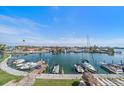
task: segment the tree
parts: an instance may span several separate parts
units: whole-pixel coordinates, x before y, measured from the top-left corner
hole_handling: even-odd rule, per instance
[[[6,47],[5,49],[6,45],[4,44],[0,44],[0,54],[1,52],[3,56],[5,52]]]
[[[110,55],[114,55],[114,48],[108,48],[107,53]]]
[[[0,44],[0,51],[5,51],[5,49],[6,45],[4,44]]]

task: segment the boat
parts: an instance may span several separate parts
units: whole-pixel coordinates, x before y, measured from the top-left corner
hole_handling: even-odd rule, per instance
[[[74,64],[75,70],[79,73],[83,73],[84,71],[84,69],[82,68],[80,64]]]
[[[122,63],[118,65],[121,66],[124,73],[124,64]]]
[[[26,62],[25,61],[25,59],[18,59],[14,61],[13,64],[18,64]]]
[[[81,65],[84,69],[84,70],[88,71],[92,73],[96,73],[97,71],[90,63],[88,60],[83,58],[83,54],[82,53]],[[91,46],[90,45],[90,41],[88,35],[87,38],[87,52],[90,53],[90,51],[89,51]],[[91,62],[95,63],[94,62],[93,54],[91,52],[91,57],[93,61]],[[89,56],[89,55],[88,54],[88,56]]]
[[[88,60],[82,60],[82,62],[81,66],[85,69],[93,73],[96,73],[97,72],[95,68],[90,64]]]
[[[61,73],[62,74],[64,74],[64,70],[62,66]]]
[[[107,70],[111,73],[118,74],[122,74],[123,72],[123,70],[121,66],[117,64],[113,64],[107,63],[103,62],[105,63],[101,63],[101,67],[105,69],[106,70]]]
[[[115,51],[116,54],[122,54],[122,52],[120,51]]]
[[[60,70],[59,72],[60,69],[60,66],[57,64],[55,64],[52,71],[53,74],[59,74]]]
[[[33,68],[34,68],[39,64],[32,62],[26,62],[26,63],[15,65],[19,67],[20,67],[21,70],[25,70]]]
[[[33,68],[37,66],[39,64],[32,62],[28,62],[25,64],[31,67],[29,68]]]
[[[16,64],[16,67],[20,67],[24,65],[24,63],[19,63],[21,64]]]
[[[30,68],[30,66],[26,64],[22,66],[19,68],[22,70],[29,70]]]

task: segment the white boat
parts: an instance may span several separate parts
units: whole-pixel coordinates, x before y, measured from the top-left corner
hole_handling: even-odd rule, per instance
[[[23,66],[25,64],[23,63],[19,63],[21,64],[16,64],[17,67]]]
[[[22,70],[26,70],[30,69],[30,66],[29,65],[25,65],[19,68]]]
[[[91,71],[89,72],[96,73],[97,72],[95,68],[90,64],[88,60],[83,58],[83,53],[82,56],[82,60],[81,58],[82,63],[81,66],[86,70]],[[93,61],[92,61],[94,64],[93,56],[93,54],[89,52],[91,51],[89,51],[91,46],[90,45],[90,41],[88,35],[87,37],[87,48],[86,46],[87,50],[86,48],[87,53],[89,53],[91,54],[92,58]],[[88,54],[87,56],[89,56]]]
[[[79,73],[83,73],[84,71],[84,70],[81,66],[80,64],[74,64],[74,66],[77,72]]]
[[[101,63],[101,67],[102,67],[107,70],[111,73],[118,74],[123,74],[123,70],[121,66],[116,64],[103,63]]]
[[[19,65],[21,70],[31,69],[29,68],[34,68],[39,64],[32,62],[27,62],[23,64],[18,64],[18,67]]]
[[[12,63],[17,64],[24,63],[25,61],[25,59],[19,59],[17,60],[16,60]]]
[[[91,72],[95,73],[96,71],[96,69],[87,61],[89,60],[84,60],[81,65],[81,66]]]
[[[29,68],[33,68],[37,66],[39,64],[32,62],[29,62],[25,63],[29,66],[31,67]]]
[[[60,66],[57,64],[55,64],[52,71],[53,74],[57,74],[61,71],[58,70],[60,70]]]

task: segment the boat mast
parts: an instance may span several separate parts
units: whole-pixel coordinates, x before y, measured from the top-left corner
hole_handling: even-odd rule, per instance
[[[87,34],[87,43],[88,53],[90,53],[90,48],[91,46],[89,36]],[[92,53],[91,52],[91,57],[94,64],[94,58]]]

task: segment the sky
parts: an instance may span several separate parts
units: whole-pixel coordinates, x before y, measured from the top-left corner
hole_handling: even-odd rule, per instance
[[[120,47],[124,47],[124,7],[119,6],[121,7],[98,6],[91,6],[93,7],[87,6],[36,6],[15,6],[11,7],[5,6],[1,6],[0,9],[0,43],[3,43],[9,45],[28,45],[49,46],[86,46],[87,42],[87,36],[89,37],[89,41],[91,45],[106,46],[111,46],[116,47],[114,46]],[[22,41],[25,40],[25,42]]]

